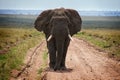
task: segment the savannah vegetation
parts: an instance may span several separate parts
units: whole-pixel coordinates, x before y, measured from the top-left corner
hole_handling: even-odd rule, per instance
[[[96,48],[97,46],[97,49],[100,49],[102,51],[106,51],[108,53],[109,57],[116,58],[114,59],[120,60],[120,30],[110,29],[86,29],[88,30],[84,29],[76,35],[76,37],[84,40],[88,42],[88,43],[92,43]]]
[[[19,70],[21,66],[22,64],[23,66],[23,61],[26,54],[28,50],[29,49],[40,43],[40,42],[43,38],[43,34],[38,32],[34,29],[32,28],[28,29],[18,28],[0,28],[0,52],[1,50],[0,59],[0,80],[8,80],[10,76],[10,73],[12,69],[17,69]]]
[[[11,70],[16,69],[20,69],[21,65],[23,65],[23,61],[27,51],[28,50],[38,44],[44,38],[44,34],[41,33],[37,31],[33,28],[33,24],[37,16],[38,15],[0,15],[0,80],[7,80],[9,79]],[[92,16],[90,17],[82,17],[83,22],[82,27],[82,31],[78,33],[75,37],[86,40],[89,44],[90,43],[99,48],[102,50],[107,51],[109,56],[112,57],[117,58],[115,59],[120,60],[120,22],[120,17],[98,17]],[[46,61],[46,57],[44,55],[43,57]],[[40,74],[41,72],[42,67],[39,71]]]

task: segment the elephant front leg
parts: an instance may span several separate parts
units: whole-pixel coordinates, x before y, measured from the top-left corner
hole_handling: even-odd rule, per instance
[[[56,48],[54,39],[50,40],[48,43],[47,41],[47,45],[49,53],[49,66],[51,69],[55,69],[54,68],[56,61]]]
[[[55,72],[56,70],[60,70],[61,69],[61,65],[60,67],[62,61],[63,53],[64,41],[62,44],[62,41],[58,41],[57,43],[56,41],[57,48],[57,52],[56,63],[54,68]]]
[[[65,62],[66,58],[66,56],[68,48],[70,41],[70,39],[66,39],[64,45],[63,55],[61,65],[61,70],[66,70]]]

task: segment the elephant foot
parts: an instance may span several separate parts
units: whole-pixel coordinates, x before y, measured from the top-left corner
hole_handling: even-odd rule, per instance
[[[60,66],[55,66],[54,69],[54,71],[60,70],[61,69]]]
[[[50,69],[54,69],[55,64],[49,63],[49,65]]]
[[[63,66],[59,69],[62,70],[66,70],[68,69],[64,66]]]
[[[60,67],[55,66],[54,69],[54,71],[59,70],[66,70],[68,69],[64,66]]]

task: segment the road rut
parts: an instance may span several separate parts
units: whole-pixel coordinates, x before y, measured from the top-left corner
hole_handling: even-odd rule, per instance
[[[26,70],[22,75],[17,78],[19,80],[41,80],[39,79],[46,80],[120,80],[120,62],[116,61],[112,59],[107,56],[107,53],[103,52],[102,52],[98,50],[94,47],[93,47],[89,44],[86,41],[75,38],[72,38],[75,40],[71,41],[70,45],[68,49],[66,60],[67,71],[59,71],[53,72],[55,71],[50,70],[47,68],[48,66],[46,66],[44,71],[41,74],[41,78],[38,77],[39,74],[37,73],[40,67],[45,62],[42,59],[43,52],[46,50],[46,44],[45,41],[37,51],[36,49],[35,55],[33,59],[32,65],[27,69]],[[34,51],[35,48],[31,49],[33,50],[29,50],[26,56],[25,62],[26,64],[30,56],[32,51]],[[49,61],[47,61],[46,64],[48,65]],[[10,79],[13,80],[13,78]],[[24,73],[26,72],[27,74]]]

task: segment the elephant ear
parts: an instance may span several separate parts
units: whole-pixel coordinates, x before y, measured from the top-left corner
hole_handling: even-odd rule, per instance
[[[52,16],[52,12],[51,14],[52,10],[46,10],[44,11],[39,15],[35,21],[34,26],[38,31],[43,31],[47,28],[44,27],[47,27]]]
[[[82,21],[80,16],[76,10],[68,9],[66,9],[65,12],[69,19],[70,20],[69,29],[71,36],[77,33],[77,32],[81,30],[81,27]]]

